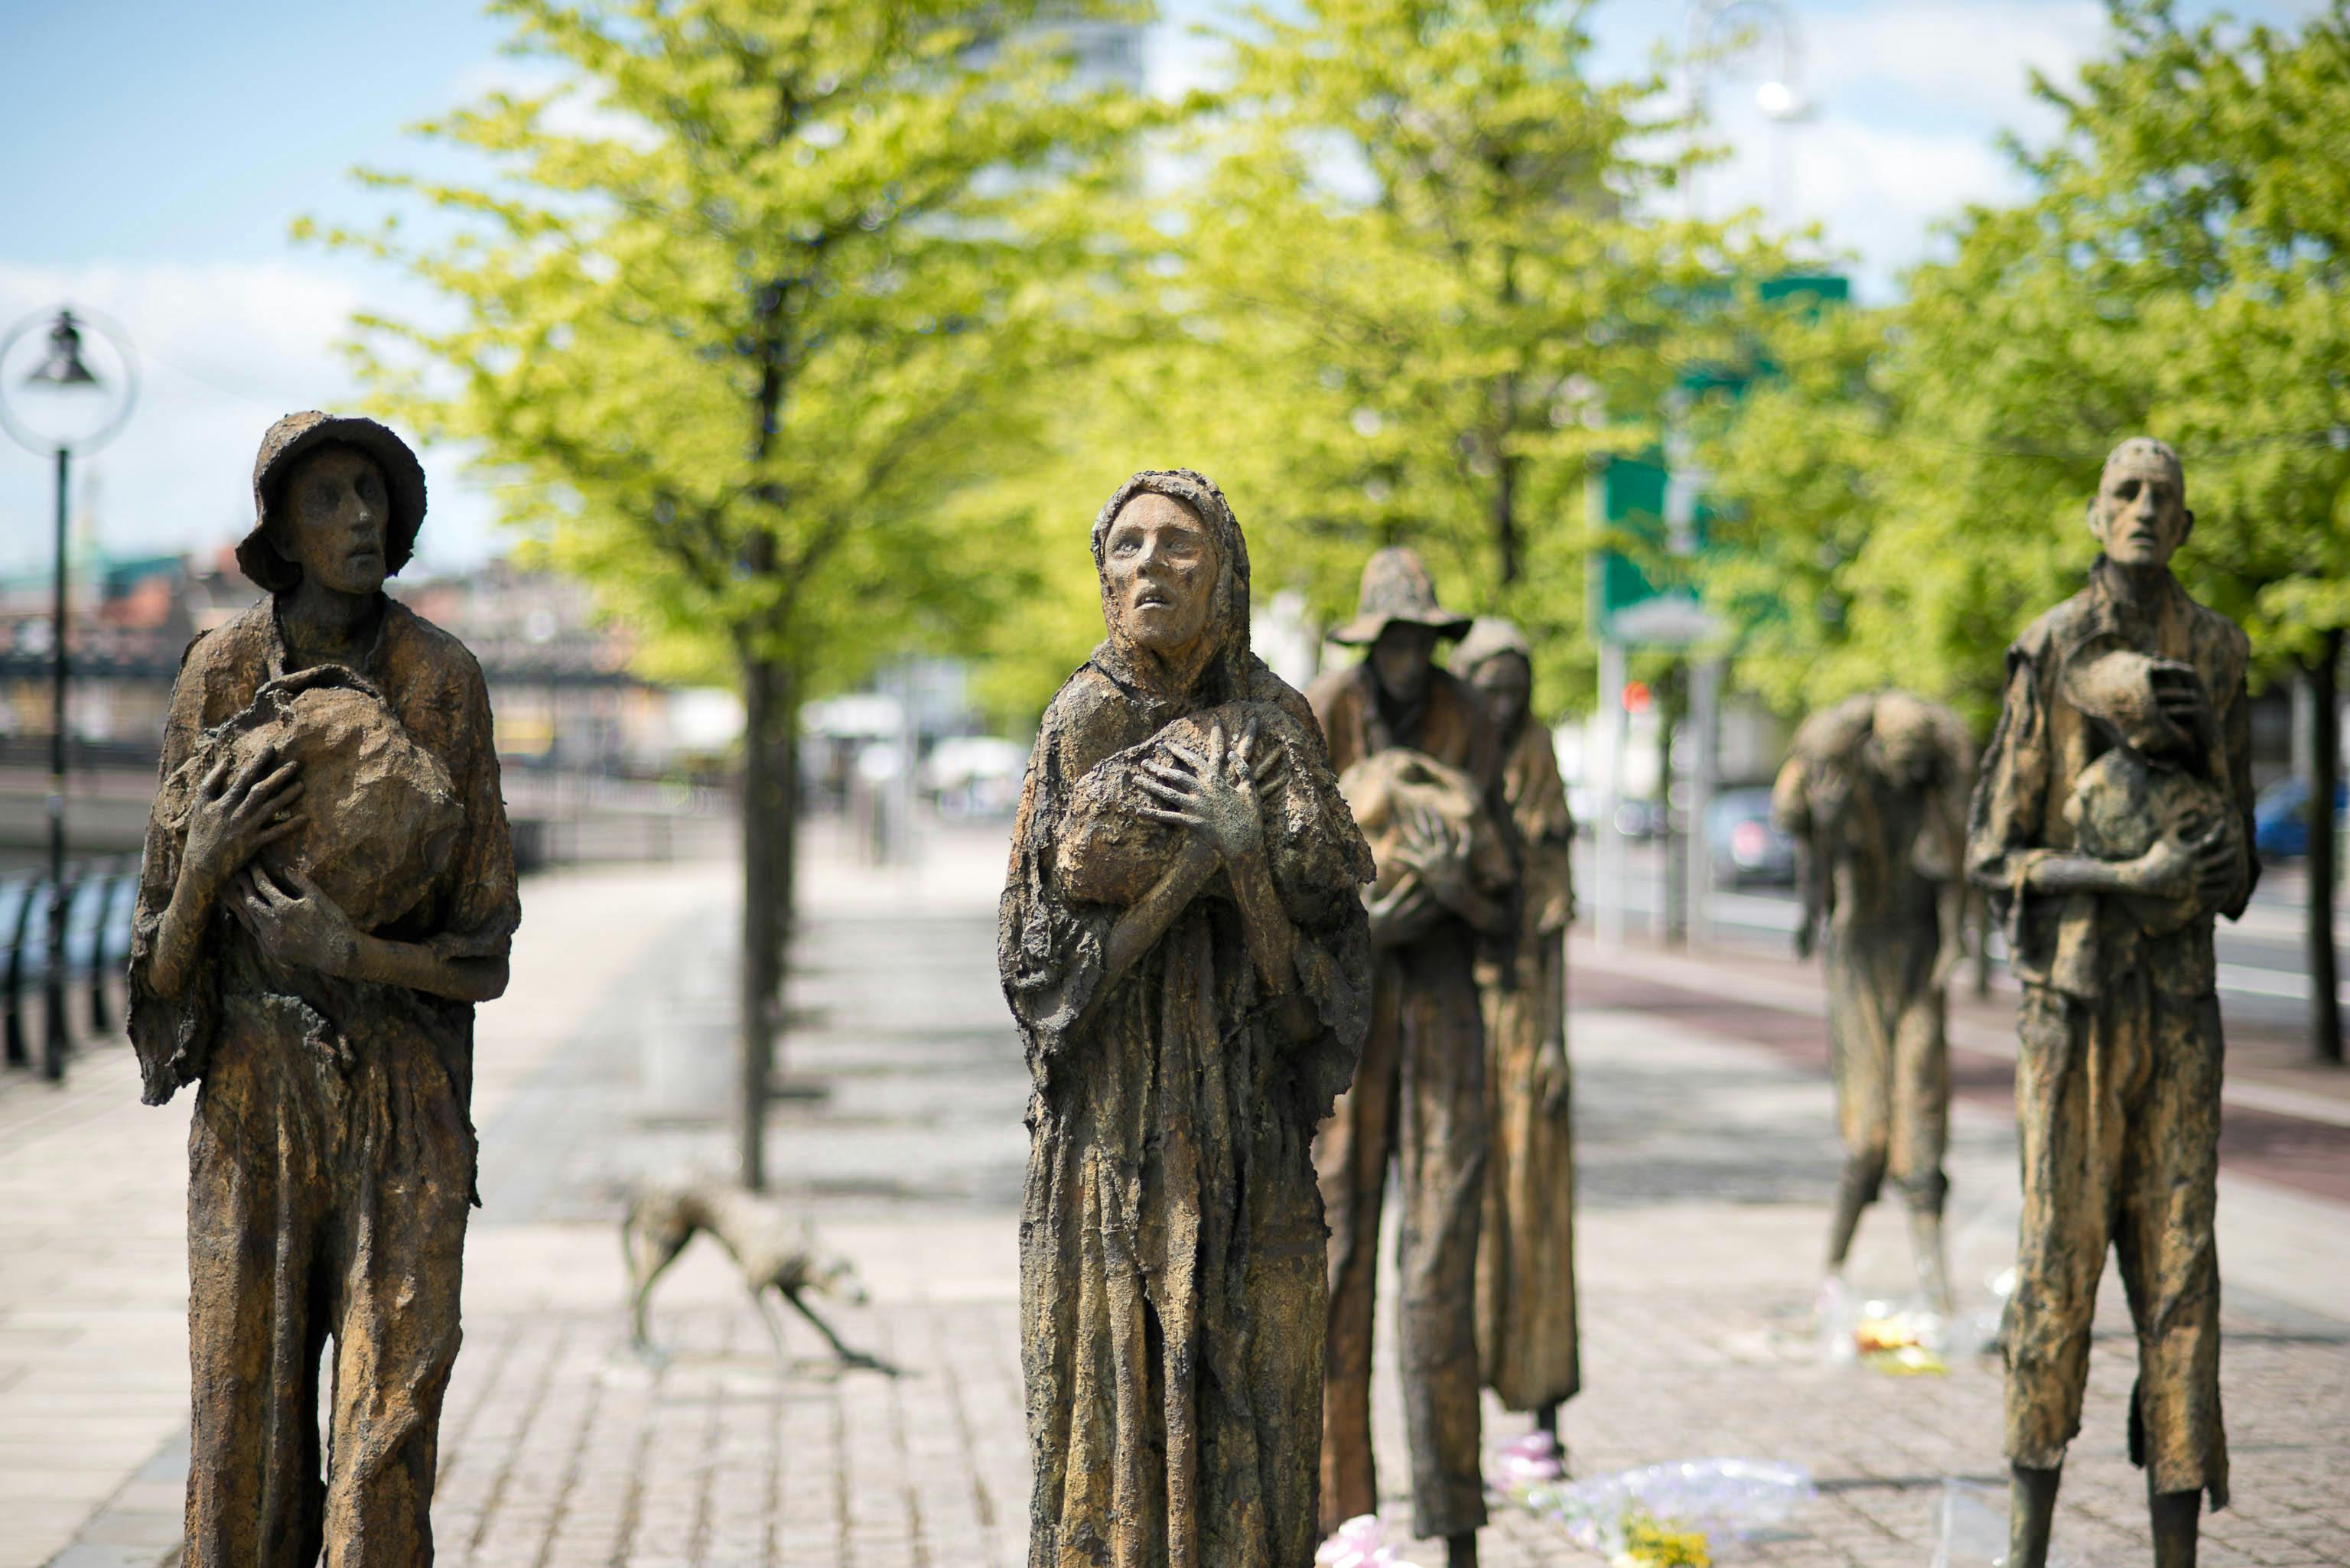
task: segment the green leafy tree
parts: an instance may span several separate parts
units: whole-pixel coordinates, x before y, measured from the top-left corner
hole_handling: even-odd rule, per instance
[[[390,403],[432,436],[471,441],[507,478],[506,512],[546,539],[547,554],[654,630],[656,653],[674,665],[732,666],[745,710],[742,1176],[762,1185],[762,1147],[790,904],[795,713],[813,688],[858,676],[879,653],[984,623],[1021,574],[992,569],[1024,541],[946,503],[1035,438],[1035,404],[1011,395],[1059,355],[1055,272],[1082,258],[1084,192],[1118,176],[1117,151],[1146,109],[1117,90],[1079,91],[1044,23],[1079,16],[1090,6],[883,0],[851,5],[812,0],[498,0],[520,53],[553,61],[563,85],[546,95],[494,95],[421,129],[480,156],[491,172],[474,185],[367,174],[375,185],[437,209],[436,239],[412,245],[400,227],[330,237],[392,257],[458,306],[452,324],[364,319],[363,359]]]
[[[1840,323],[1788,324],[1773,343],[1786,374],[1738,409],[1710,453],[1740,516],[1741,556],[1711,585],[1717,594],[1750,597],[1780,585],[1794,613],[1756,650],[1757,682],[1780,696],[1818,701],[1889,676],[1964,701],[1981,719],[1994,701],[1998,649],[2038,609],[2075,587],[2090,546],[2079,528],[2105,452],[2128,434],[2157,433],[2182,450],[2198,527],[2178,566],[2193,592],[2247,625],[2261,675],[2299,674],[2319,697],[2311,799],[2329,803],[2339,774],[2333,711],[2350,598],[2350,178],[2334,147],[2350,116],[2350,8],[2339,1],[2296,33],[2216,22],[2184,29],[2166,4],[2114,0],[2112,48],[2070,85],[2035,84],[2065,118],[2061,137],[2039,151],[2017,151],[2039,193],[2018,209],[1969,211],[1955,227],[1955,256],[1911,274],[1900,305]],[[2340,1060],[2332,907],[2333,814],[2320,807],[2311,815],[2309,930],[2314,1049]]]
[[[1115,237],[1123,263],[1092,300],[1106,371],[1087,385],[1096,439],[1069,457],[1091,487],[1116,475],[1090,471],[1104,448],[1211,471],[1248,522],[1258,584],[1302,588],[1325,618],[1350,609],[1363,558],[1382,544],[1409,543],[1422,551],[1452,603],[1518,617],[1543,649],[1548,691],[1588,689],[1591,658],[1582,637],[1585,487],[1595,456],[1648,445],[1679,370],[1731,340],[1729,276],[1756,275],[1772,262],[1745,224],[1705,224],[1641,214],[1669,195],[1690,160],[1654,149],[1683,140],[1657,79],[1593,80],[1582,6],[1541,0],[1307,0],[1277,15],[1260,9],[1228,35],[1230,82],[1193,108],[1173,196],[1133,204]]]

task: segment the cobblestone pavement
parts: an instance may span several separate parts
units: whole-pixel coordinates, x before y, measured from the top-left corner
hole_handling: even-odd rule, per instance
[[[996,841],[941,833],[920,877],[855,868],[815,846],[786,1072],[826,1094],[781,1105],[768,1135],[777,1196],[858,1265],[869,1301],[820,1307],[847,1340],[897,1365],[901,1376],[837,1370],[805,1325],[789,1324],[781,1364],[722,1251],[698,1241],[653,1297],[652,1330],[670,1359],[651,1367],[628,1351],[616,1220],[633,1180],[725,1168],[732,876],[723,865],[534,881],[512,994],[482,1014],[483,1195],[469,1241],[465,1344],[447,1410],[436,1531],[448,1564],[950,1568],[1024,1562],[1027,1470],[1016,1348],[1015,1231],[1027,1080],[993,978]],[[1970,1361],[1942,1377],[1895,1378],[1821,1365],[1805,1329],[1837,1159],[1826,1084],[1789,1051],[1655,1002],[1662,983],[1703,987],[1705,970],[1653,955],[1598,955],[1576,944],[1584,1002],[1575,1015],[1586,1382],[1565,1421],[1576,1473],[1714,1453],[1791,1459],[1812,1468],[1821,1490],[1782,1533],[1725,1561],[1925,1568],[1941,1479],[2000,1480],[1997,1369]],[[63,1095],[8,1082],[0,1100],[0,1568],[147,1566],[169,1556],[184,1462],[181,1112],[141,1111],[124,1064],[85,1057]],[[2237,1505],[2207,1522],[2206,1568],[2350,1563],[2350,1207],[2233,1171],[2223,1179],[2221,1249],[2229,1292],[2225,1372]],[[2121,1453],[2132,1345],[2116,1283],[2107,1280],[2085,1431],[2068,1468],[2058,1551],[2095,1567],[2147,1561],[2141,1485]],[[1961,1103],[1952,1133],[1954,1274],[1976,1294],[2011,1252],[2016,1197],[2012,1130],[1994,1106]],[[1588,1562],[1551,1521],[1504,1507],[1485,1539],[1493,1568]],[[1898,1294],[1908,1274],[1898,1208],[1865,1221],[1853,1274],[1859,1291]],[[1377,1431],[1385,1503],[1409,1517],[1391,1325],[1384,1325]],[[1515,1435],[1524,1419],[1492,1409],[1488,1439]],[[1636,968],[1649,992],[1600,983]]]

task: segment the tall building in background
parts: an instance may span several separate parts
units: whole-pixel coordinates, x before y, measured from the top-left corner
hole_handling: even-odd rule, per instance
[[[1145,86],[1148,26],[1135,22],[1108,20],[1083,16],[1073,6],[1046,5],[1035,19],[1010,31],[1009,39],[1018,42],[1066,40],[1076,56],[1075,86],[1085,90],[1120,86],[1139,93]],[[983,62],[992,57],[1000,41],[992,36],[974,47],[973,56]]]

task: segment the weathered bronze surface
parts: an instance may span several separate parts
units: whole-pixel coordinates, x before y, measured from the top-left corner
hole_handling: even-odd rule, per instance
[[[1030,1563],[1044,1568],[1298,1568],[1315,1554],[1326,1290],[1323,1210],[1310,1158],[1313,1131],[1352,1074],[1370,1008],[1370,951],[1359,889],[1373,872],[1305,701],[1250,652],[1246,545],[1223,497],[1202,475],[1181,471],[1138,473],[1104,507],[1092,530],[1107,636],[1048,708],[1025,782],[1001,914],[999,967],[1035,1082],[1022,1234],[1023,1355],[1034,1462]]]
[[[1575,1199],[1571,1075],[1566,1043],[1565,936],[1574,913],[1571,819],[1551,732],[1532,716],[1532,652],[1517,628],[1503,619],[1479,618],[1454,654],[1451,666],[1482,699],[1502,748],[1503,788],[1523,860],[1515,944],[1480,961],[1478,971],[1487,1038],[1490,1152],[1477,1274],[1478,1334],[1484,1379],[1509,1409],[1533,1412],[1555,1431],[1557,1407],[1579,1390],[1580,1376],[1574,1257]]]
[[[2031,1568],[2044,1563],[2057,1468],[2079,1427],[2095,1295],[2109,1243],[2116,1251],[2140,1344],[2128,1444],[2154,1494],[2158,1563],[2193,1562],[2197,1493],[2225,1506],[2229,1469],[2219,1390],[2219,1279],[2213,1231],[2222,1041],[2215,984],[2214,916],[2241,914],[2258,871],[2251,855],[2245,635],[2234,623],[2192,601],[2169,573],[2168,559],[2191,531],[2179,459],[2163,443],[2138,438],[2108,458],[2088,520],[2103,549],[2085,589],[2036,621],[2008,651],[2004,705],[1972,800],[1969,869],[2008,922],[2011,965],[2023,989],[2016,1077],[2024,1189],[2016,1287],[2007,1334],[2006,1451],[2016,1469],[2011,1562]]]
[[[1968,889],[1963,867],[1966,798],[1972,776],[1971,746],[1955,712],[1898,691],[1856,696],[1812,716],[1800,728],[1773,792],[1773,816],[1797,842],[1804,909],[1796,940],[1800,954],[1820,947],[1826,974],[1832,1064],[1846,1162],[1827,1253],[1828,1272],[1840,1275],[1860,1216],[1888,1176],[1908,1204],[1919,1283],[1931,1305],[1947,1315],[1952,1308],[1941,1240],[1950,1082],[1945,1022],[1947,981],[1961,952]]]
[[[1421,804],[1377,834],[1380,880],[1369,909],[1377,954],[1371,1025],[1354,1083],[1320,1134],[1315,1154],[1332,1230],[1322,1509],[1324,1532],[1377,1504],[1369,1412],[1374,1289],[1384,1189],[1391,1159],[1400,1169],[1401,1363],[1414,1480],[1416,1534],[1453,1538],[1460,1561],[1486,1516],[1479,1459],[1479,1364],[1475,1321],[1477,1254],[1489,1149],[1484,1023],[1474,968],[1482,949],[1504,956],[1514,943],[1516,852],[1496,734],[1471,688],[1432,662],[1439,637],[1462,635],[1470,623],[1440,608],[1424,568],[1409,550],[1386,549],[1366,565],[1360,614],[1339,635],[1369,648],[1363,663],[1317,680],[1310,694],[1335,765],[1346,775],[1399,748],[1463,774],[1469,823]],[[1502,847],[1498,857],[1478,850],[1486,837]]]
[[[184,1560],[192,1568],[428,1563],[440,1406],[457,1349],[460,1263],[477,1147],[469,1117],[473,1004],[499,994],[519,909],[484,683],[463,647],[380,591],[411,551],[423,511],[422,473],[399,438],[373,421],[301,414],[281,421],[265,438],[254,478],[259,522],[239,559],[273,598],[191,644],[174,688],[135,919],[130,1025],[151,1104],[200,1083],[191,1138],[189,1201],[192,1433]],[[332,1339],[331,1466],[323,1477],[317,1418],[321,1357]]]

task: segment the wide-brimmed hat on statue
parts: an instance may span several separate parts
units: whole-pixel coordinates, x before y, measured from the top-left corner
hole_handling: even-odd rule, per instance
[[[1445,610],[1439,605],[1431,578],[1418,556],[1407,547],[1388,547],[1373,554],[1363,570],[1357,618],[1330,633],[1330,640],[1347,645],[1369,645],[1391,623],[1399,622],[1427,627],[1442,638],[1458,639],[1471,629],[1471,618]]]
[[[362,451],[376,461],[386,482],[390,514],[386,527],[386,575],[396,575],[411,559],[426,508],[425,475],[413,452],[395,432],[378,421],[359,416],[337,416],[313,410],[286,415],[272,425],[263,439],[253,473],[256,524],[236,547],[237,563],[250,580],[269,592],[285,591],[299,583],[299,568],[284,558],[267,538],[274,507],[282,504],[281,483],[299,456],[325,444],[346,444]]]

